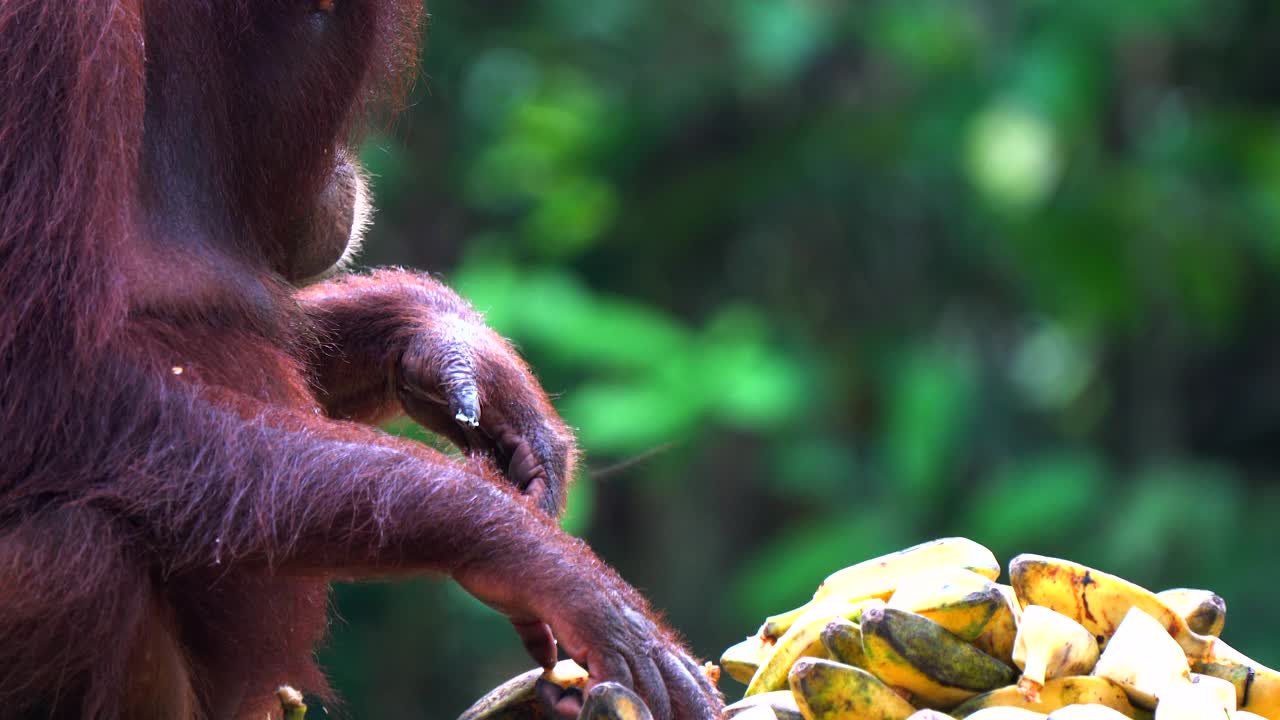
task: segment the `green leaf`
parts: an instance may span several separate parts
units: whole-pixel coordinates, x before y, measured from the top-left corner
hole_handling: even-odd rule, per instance
[[[954,462],[972,405],[973,383],[967,363],[932,349],[911,351],[892,374],[887,395],[887,413],[883,441],[885,464],[895,488],[910,497],[921,498],[938,488],[945,472]]]
[[[1035,547],[1063,540],[1092,527],[1099,514],[1110,509],[1102,503],[1106,494],[1107,474],[1102,462],[1091,453],[1083,451],[1061,451],[1025,458],[999,470],[994,477],[971,493],[963,527],[970,528],[994,547],[1006,548]]]

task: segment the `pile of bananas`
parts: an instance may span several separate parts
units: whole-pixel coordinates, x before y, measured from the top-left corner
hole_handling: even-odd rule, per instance
[[[1161,720],[1280,720],[1280,674],[1244,656],[1218,639],[1225,621],[1225,602],[1210,591],[1178,589],[1155,593],[1112,575],[1066,560],[1027,554],[1016,556],[1009,565],[1010,585],[996,583],[1001,568],[990,550],[963,538],[945,538],[854,565],[828,576],[805,606],[767,618],[757,634],[727,649],[720,661],[724,672],[748,686],[744,699],[726,708],[727,717],[748,720],[927,720],[968,718],[972,720],[1098,720],[1134,718]]]

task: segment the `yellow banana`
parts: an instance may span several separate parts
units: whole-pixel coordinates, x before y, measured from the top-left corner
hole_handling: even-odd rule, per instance
[[[1022,606],[1018,599],[1015,591],[1012,585],[1001,584],[997,583],[996,587],[1002,592],[1012,608],[1016,623],[1021,621]]]
[[[1273,720],[1280,720],[1280,672],[1256,662],[1231,648],[1219,639],[1216,644],[1217,656],[1210,660],[1192,659],[1191,670],[1196,673],[1222,679],[1232,683],[1236,690],[1236,701],[1238,710],[1254,713]]]
[[[1041,688],[1038,701],[1029,700],[1015,684],[970,698],[949,712],[957,718],[965,718],[982,709],[992,707],[1015,707],[1043,713],[1048,713],[1071,704],[1101,704],[1116,710],[1130,717],[1134,716],[1134,710],[1124,690],[1118,685],[1104,678],[1089,676],[1052,678]]]
[[[778,720],[801,720],[802,716],[794,696],[790,689],[760,693],[743,699],[726,707],[724,714],[725,719],[737,718],[740,714],[761,706],[768,707],[773,711]]]
[[[916,613],[932,620],[966,641],[973,641],[986,629],[996,611],[1005,603],[1004,597],[994,583],[985,576],[963,568],[943,568],[918,574],[905,579],[888,601],[887,606]]]
[[[823,629],[820,636],[822,642],[832,660],[859,667],[864,667],[866,662],[862,646],[862,637],[859,625],[843,618],[837,618],[830,621]]]
[[[805,720],[843,720],[851,717],[860,720],[905,720],[917,710],[891,688],[865,670],[833,661],[813,658],[803,658],[795,663],[789,674],[789,684]]]
[[[827,658],[828,654],[821,640],[821,633],[828,623],[835,618],[857,619],[866,607],[872,604],[884,604],[878,600],[849,601],[842,598],[832,598],[813,605],[774,643],[748,684],[746,696],[782,689],[787,686],[787,675],[793,663],[801,657],[812,657]]]
[[[1225,600],[1211,591],[1185,588],[1175,588],[1156,593],[1156,597],[1163,602],[1172,610],[1182,616],[1192,631],[1203,635],[1220,636],[1225,624],[1226,608]]]
[[[1023,553],[1010,562],[1011,583],[1022,606],[1042,605],[1069,617],[1082,625],[1093,635],[1104,650],[1108,641],[1131,608],[1138,608],[1166,629],[1189,657],[1211,656],[1215,638],[1198,634],[1190,629],[1181,615],[1173,611],[1150,591],[1126,580],[1071,561]]]
[[[541,717],[542,713],[535,692],[535,687],[539,681],[551,682],[563,688],[576,687],[581,688],[585,686],[588,677],[587,672],[571,659],[558,662],[551,670],[534,669],[510,679],[491,691],[462,713],[458,720],[515,720],[519,718]]]
[[[1004,600],[1003,605],[996,608],[986,628],[972,641],[974,646],[1008,665],[1013,665],[1012,655],[1022,611],[1012,587],[1008,585],[996,584],[996,588],[1001,594]]]
[[[946,709],[975,695],[1013,682],[1015,675],[1011,668],[974,647],[927,618],[894,608],[871,606],[863,611],[860,625],[868,670],[888,684],[908,691],[919,706]]]
[[[766,640],[758,635],[753,635],[726,649],[720,659],[720,666],[730,677],[744,684],[748,684],[764,658],[772,648],[773,643]]]
[[[646,704],[634,692],[617,682],[604,682],[597,685],[588,692],[579,715],[579,720],[654,720]]]
[[[1038,699],[1040,690],[1048,679],[1074,675],[1086,675],[1092,670],[1099,657],[1099,649],[1096,641],[1089,631],[1072,619],[1043,606],[1029,604],[1023,611],[1022,622],[1018,628],[1012,659],[1017,667],[1023,671],[1018,687],[1028,699],[1034,701]]]
[[[1048,714],[1049,720],[1127,720],[1126,716],[1115,710],[1103,705],[1093,704],[1072,704]]]
[[[922,544],[847,567],[828,576],[816,591],[810,603],[782,614],[768,617],[759,632],[763,637],[778,638],[814,603],[832,597],[841,597],[852,600],[875,598],[887,600],[905,577],[922,572],[946,568],[962,568],[971,570],[994,580],[999,576],[1000,567],[991,551],[977,543],[964,538],[944,538]]]
[[[1229,713],[1230,720],[1269,720],[1261,715],[1260,715],[1247,711],[1239,710]]]
[[[1157,621],[1137,607],[1132,607],[1121,622],[1094,668],[1094,674],[1111,680],[1124,688],[1133,703],[1148,709],[1155,709],[1158,696],[1168,688],[1190,683],[1190,671],[1187,659],[1180,647]]]

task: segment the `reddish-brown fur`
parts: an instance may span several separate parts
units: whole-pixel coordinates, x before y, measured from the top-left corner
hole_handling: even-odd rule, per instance
[[[283,681],[326,692],[310,651],[326,625],[327,584],[334,579],[441,571],[513,619],[535,658],[550,661],[548,626],[568,654],[589,665],[595,680],[619,679],[640,689],[660,717],[712,716],[720,702],[677,643],[649,616],[642,598],[551,519],[560,508],[574,453],[572,439],[523,363],[448,289],[425,276],[399,271],[343,277],[297,291],[283,276],[300,250],[291,229],[311,215],[373,93],[393,87],[413,53],[418,8],[401,0],[8,0],[0,5],[0,674],[0,718],[261,718]],[[462,462],[381,433],[366,424],[405,411],[473,452]],[[470,381],[478,392],[480,428],[455,423],[447,396]]]

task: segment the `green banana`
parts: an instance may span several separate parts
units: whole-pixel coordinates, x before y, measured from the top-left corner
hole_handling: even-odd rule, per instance
[[[865,667],[866,661],[862,646],[862,634],[858,624],[842,618],[836,618],[827,623],[820,634],[820,639],[828,654],[833,659],[840,662],[858,667]]]
[[[460,715],[458,720],[542,720],[544,714],[537,700],[534,687],[544,671],[539,668],[519,675],[503,683],[478,700]]]
[[[1000,566],[991,551],[977,543],[964,538],[943,538],[849,566],[828,576],[820,586],[809,603],[787,612],[767,618],[760,630],[761,637],[778,638],[813,604],[832,597],[840,597],[850,600],[858,600],[876,598],[887,601],[904,579],[918,573],[945,568],[961,568],[971,570],[994,580],[999,576]]]
[[[653,720],[652,715],[643,701],[632,691],[619,683],[613,682],[604,682],[597,685],[587,693],[578,720]]]
[[[1132,717],[1135,712],[1123,689],[1118,685],[1104,678],[1088,676],[1052,678],[1041,688],[1038,701],[1034,702],[1028,699],[1017,685],[1011,685],[970,698],[949,712],[957,718],[965,718],[981,709],[993,707],[1016,707],[1043,713],[1048,713],[1071,704],[1098,704],[1105,705]]]
[[[1226,604],[1224,599],[1211,591],[1185,588],[1174,588],[1157,593],[1156,597],[1163,602],[1172,610],[1182,616],[1191,630],[1202,635],[1220,636],[1225,624]]]
[[[792,668],[789,674],[789,684],[805,720],[843,720],[849,718],[860,720],[906,720],[917,710],[891,688],[865,670],[833,661],[814,658],[801,658]]]
[[[503,683],[487,694],[462,713],[458,720],[541,720],[546,716],[537,699],[535,688],[540,681],[553,683],[563,688],[575,687],[583,688],[587,680],[587,672],[571,660],[563,660],[550,670],[538,668],[523,673]]]
[[[927,618],[894,608],[872,606],[863,611],[860,625],[868,670],[888,684],[908,691],[918,705],[942,709],[954,706],[975,695],[1012,683],[1016,676],[1011,668],[974,647]]]

